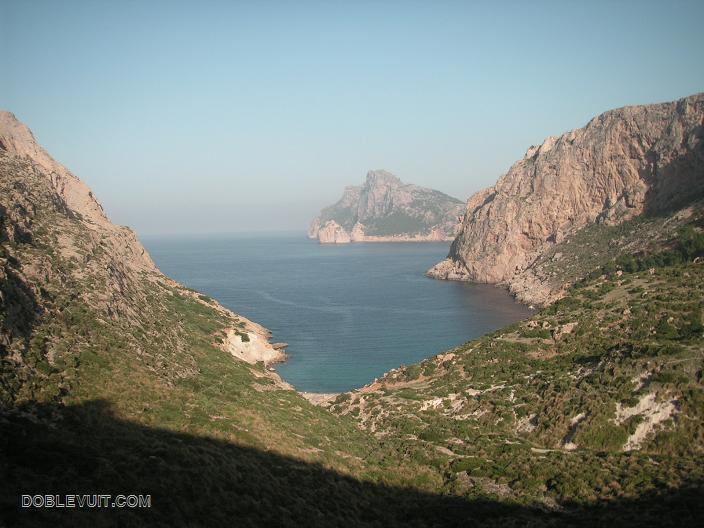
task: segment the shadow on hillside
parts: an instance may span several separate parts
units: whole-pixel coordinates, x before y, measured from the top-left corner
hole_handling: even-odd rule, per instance
[[[213,439],[154,429],[116,419],[107,403],[97,401],[66,408],[50,406],[33,406],[38,421],[17,410],[0,413],[0,527],[8,526],[187,526],[302,526],[306,527],[395,526],[599,526],[603,525],[658,526],[702,525],[701,486],[580,510],[569,515],[543,512],[539,509],[494,501],[474,501],[363,482],[313,464]],[[21,509],[21,494],[151,494],[152,509]]]
[[[645,155],[649,165],[641,171],[641,176],[649,185],[649,189],[646,195],[645,212],[647,216],[667,216],[696,201],[704,198],[704,180],[701,176],[704,169],[704,125],[697,125],[686,140],[694,147],[679,156],[665,163],[661,162],[653,149]]]
[[[0,358],[5,357],[7,353],[8,338],[12,340],[18,339],[22,341],[26,349],[29,345],[29,340],[33,329],[39,321],[42,309],[33,290],[27,283],[21,272],[21,267],[18,261],[1,246],[8,241],[8,232],[12,230],[14,241],[26,242],[32,239],[15,224],[9,223],[5,207],[0,204],[0,300],[2,300],[3,317],[0,317]]]

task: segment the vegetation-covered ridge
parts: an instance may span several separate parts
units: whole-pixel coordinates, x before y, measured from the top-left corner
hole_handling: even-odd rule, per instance
[[[565,292],[565,297],[528,319],[418,364],[390,372],[372,385],[338,397],[329,408],[337,414],[355,417],[362,426],[380,438],[395,438],[402,442],[398,455],[435,468],[443,475],[445,491],[476,499],[497,498],[523,504],[541,504],[553,510],[600,505],[648,494],[666,494],[675,489],[690,489],[701,494],[704,483],[704,266],[704,238],[701,208],[697,206],[682,214],[688,219],[665,239],[653,239],[649,250],[611,253],[631,230],[641,230],[663,220],[640,218],[615,227],[595,226],[600,236],[582,235],[591,245],[574,246],[575,254],[563,254],[561,264],[578,254],[609,255]],[[666,522],[666,514],[656,505],[641,512],[650,523]],[[701,506],[693,501],[688,514],[702,516]]]

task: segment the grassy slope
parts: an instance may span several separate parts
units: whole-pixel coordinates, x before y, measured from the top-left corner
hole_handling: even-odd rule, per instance
[[[682,263],[648,268],[653,263],[643,256],[644,271],[625,273],[610,260],[599,272],[569,290],[565,298],[527,320],[413,366],[389,373],[376,384],[339,397],[331,408],[338,414],[355,416],[360,423],[381,438],[404,438],[399,452],[444,474],[445,491],[475,498],[493,498],[524,504],[541,503],[550,508],[590,506],[649,493],[665,493],[673,489],[701,488],[704,477],[704,388],[702,377],[704,362],[704,329],[701,316],[704,302],[704,264]],[[643,219],[617,228],[594,227],[599,236],[584,232],[580,238],[590,238],[596,254],[610,254],[623,234],[644,225]],[[623,451],[632,434],[648,431],[637,450]],[[663,516],[657,506],[651,515]],[[666,241],[660,248],[673,245]]]
[[[594,270],[624,255],[643,253],[656,253],[669,245],[683,226],[700,223],[704,217],[704,204],[700,201],[671,214],[644,215],[615,226],[596,224],[580,230],[553,246],[533,262],[528,272],[548,284],[555,293],[562,290],[564,286],[573,284]]]
[[[99,233],[90,230],[57,199],[46,175],[29,163],[0,155],[0,253],[2,297],[0,320],[4,335],[12,338],[0,347],[0,526],[226,525],[323,526],[399,526],[466,525],[468,519],[503,525],[506,518],[543,521],[543,513],[494,501],[472,503],[438,494],[443,476],[434,468],[397,458],[394,442],[382,442],[359,427],[352,418],[333,415],[277,384],[263,367],[237,361],[217,346],[226,325],[237,324],[208,301],[162,277],[130,273],[117,262]],[[152,510],[21,510],[19,506],[22,493],[139,493],[152,495]]]
[[[350,417],[338,417],[310,404],[294,391],[278,390],[259,368],[236,361],[210,343],[220,323],[213,311],[189,297],[175,294],[166,311],[158,316],[161,325],[180,326],[189,344],[175,353],[146,326],[134,334],[150,333],[151,337],[124,345],[126,329],[111,329],[86,316],[75,328],[84,338],[71,390],[63,396],[44,399],[39,393],[0,415],[0,465],[4,472],[0,487],[0,517],[11,526],[111,526],[115,525],[214,526],[432,526],[502,525],[507,522],[540,523],[554,521],[539,511],[494,501],[467,501],[437,494],[443,480],[436,469],[396,458],[395,443],[384,443],[359,428]],[[151,493],[152,510],[19,510],[20,493]]]

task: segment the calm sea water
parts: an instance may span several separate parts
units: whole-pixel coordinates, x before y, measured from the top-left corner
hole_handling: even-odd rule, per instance
[[[491,286],[433,280],[425,277],[423,272],[447,255],[448,243],[379,243],[324,246],[299,234],[280,234],[145,238],[143,242],[162,271],[182,283],[216,299],[228,308],[272,330],[274,341],[288,343],[289,361],[276,367],[281,376],[300,390],[316,392],[339,392],[362,386],[392,368],[413,363],[527,316],[528,309],[514,301],[505,291]]]

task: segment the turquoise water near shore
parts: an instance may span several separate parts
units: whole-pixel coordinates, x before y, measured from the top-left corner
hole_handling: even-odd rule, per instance
[[[288,342],[288,362],[275,366],[281,376],[300,390],[315,392],[340,392],[363,386],[393,367],[411,364],[528,316],[529,309],[514,301],[504,290],[487,285],[432,280],[423,275],[426,270],[447,255],[449,243],[374,243],[339,245],[320,245],[297,233],[144,237],[143,242],[162,272],[184,284],[216,299],[230,309],[272,330],[274,342]]]

